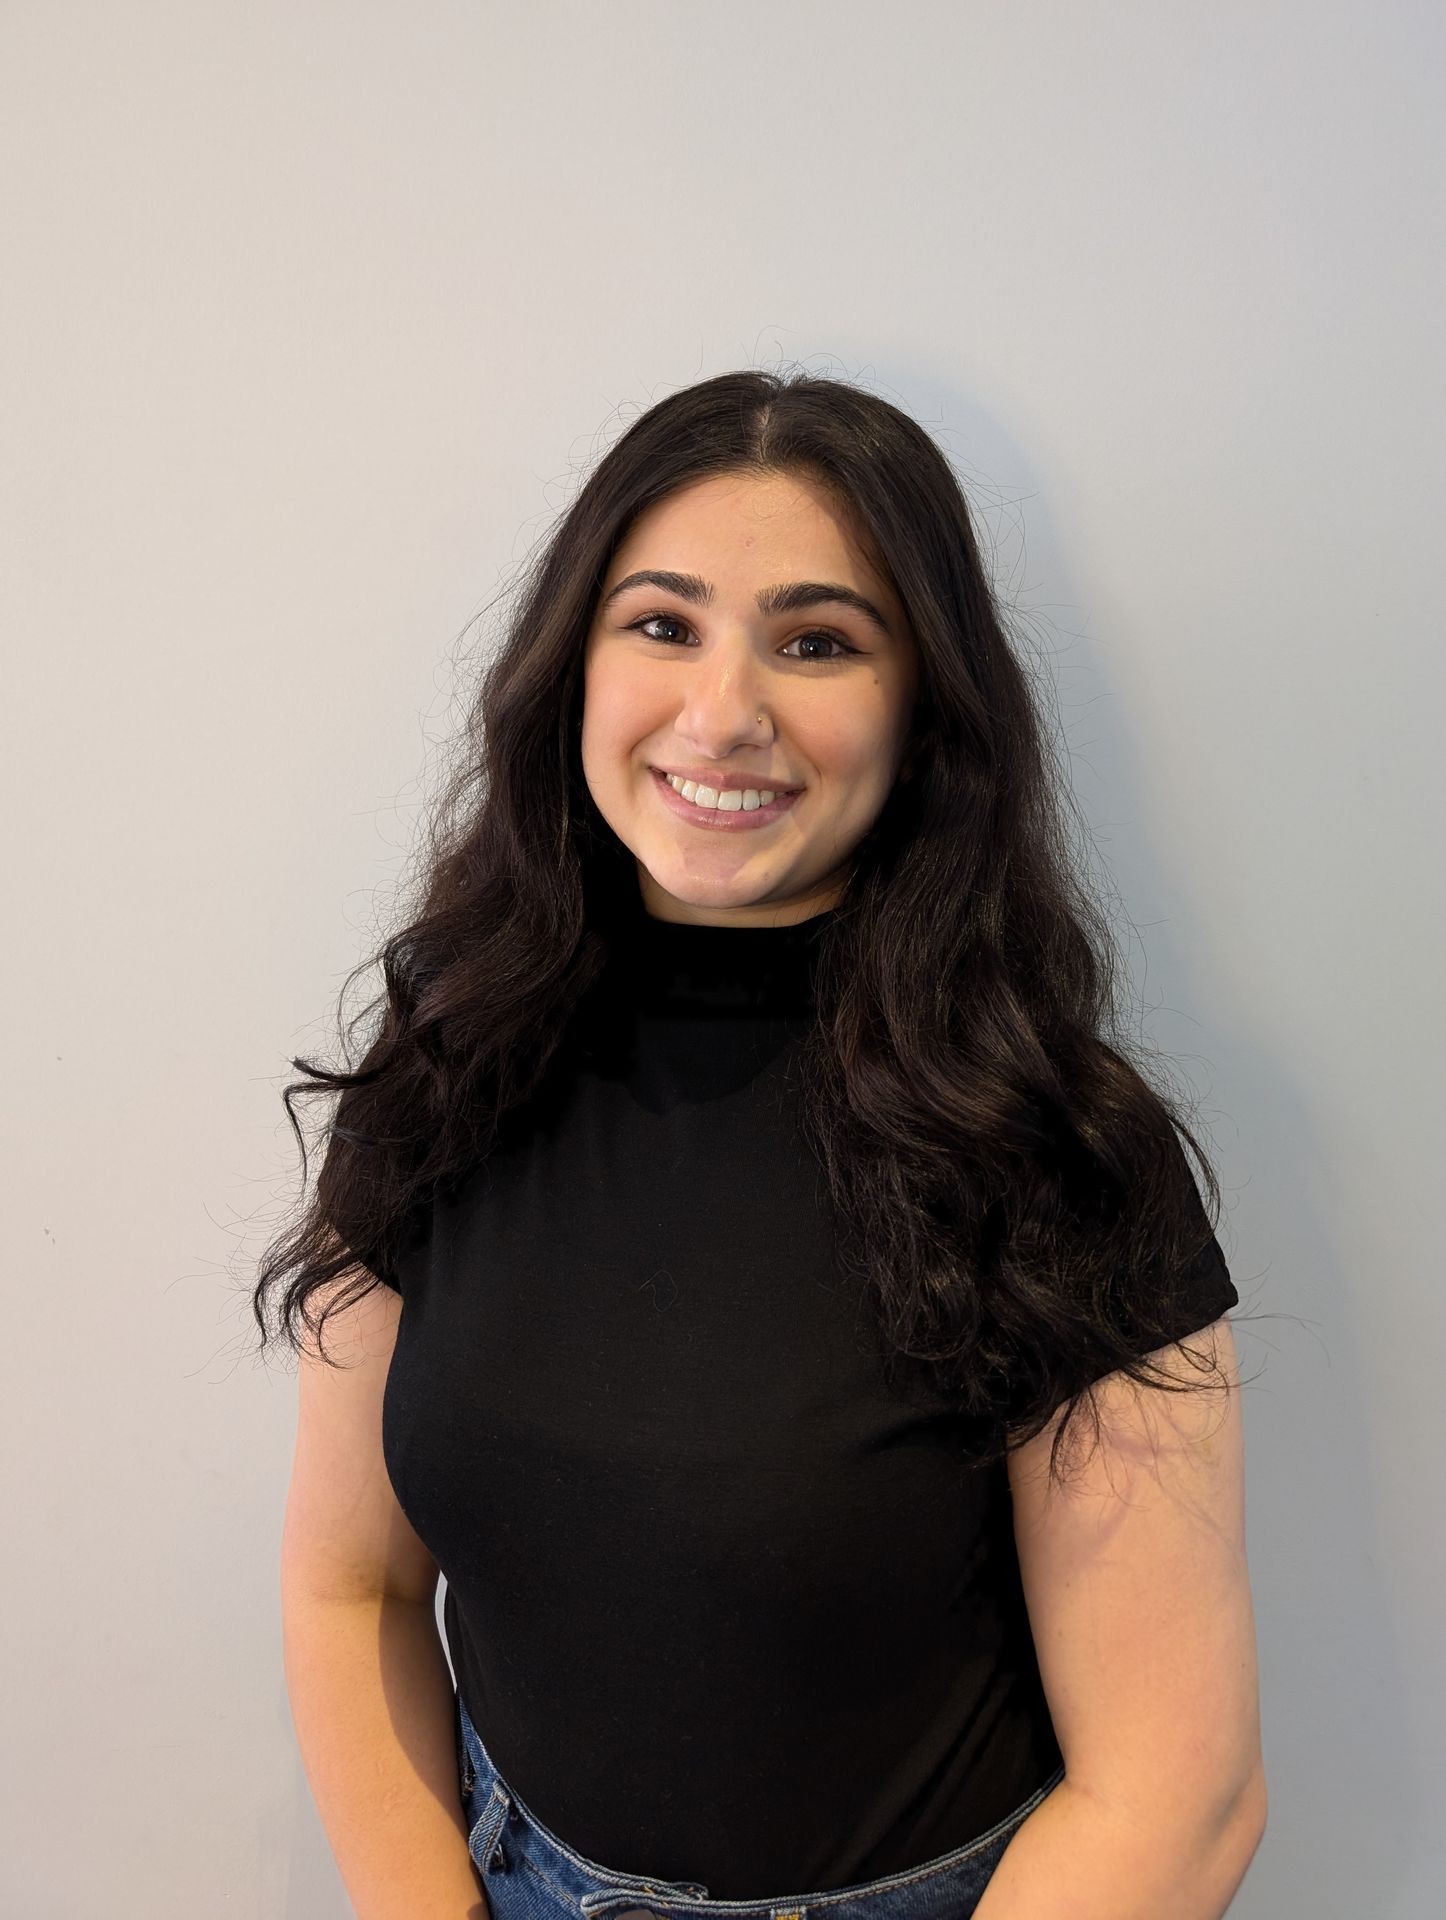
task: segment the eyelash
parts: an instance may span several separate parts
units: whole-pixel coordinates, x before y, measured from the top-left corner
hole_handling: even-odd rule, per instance
[[[849,655],[861,654],[862,650],[853,646],[836,633],[826,629],[815,629],[795,636],[788,644],[792,645],[795,641],[807,639],[828,639],[843,649],[843,653],[815,661],[805,661],[805,664],[832,664]],[[626,630],[633,631],[658,621],[666,621],[687,631],[692,631],[687,622],[676,616],[664,613],[655,613],[629,623]],[[676,642],[660,640],[646,634],[642,637],[662,646],[674,646]]]

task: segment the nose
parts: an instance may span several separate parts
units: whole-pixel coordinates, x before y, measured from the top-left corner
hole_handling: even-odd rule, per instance
[[[721,740],[749,732],[763,722],[766,710],[765,700],[748,673],[725,669],[706,684],[701,680],[695,685],[685,710],[690,723],[689,731],[703,749],[711,732]]]

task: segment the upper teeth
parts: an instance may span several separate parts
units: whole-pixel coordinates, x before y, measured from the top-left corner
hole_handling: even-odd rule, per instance
[[[775,790],[736,789],[722,791],[668,774],[663,774],[668,783],[687,800],[697,806],[727,811],[754,810],[771,802],[776,796]]]

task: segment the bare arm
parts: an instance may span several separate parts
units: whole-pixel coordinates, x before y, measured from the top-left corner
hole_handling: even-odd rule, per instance
[[[1040,1670],[1066,1766],[1066,1780],[1020,1825],[979,1903],[976,1920],[1030,1920],[1044,1912],[1063,1920],[1217,1920],[1225,1914],[1264,1832],[1267,1802],[1261,1750],[1255,1632],[1245,1552],[1243,1442],[1233,1333],[1224,1319],[1187,1342],[1201,1352],[1214,1348],[1230,1388],[1174,1394],[1113,1378],[1100,1387],[1100,1447],[1062,1491],[1045,1480],[1047,1451],[1059,1418],[1009,1460],[1016,1544]],[[1204,1378],[1170,1349],[1158,1356],[1174,1378],[1191,1384]]]
[[[299,1371],[297,1440],[283,1535],[281,1582],[286,1679],[299,1745],[312,1794],[358,1920],[491,1920],[485,1894],[469,1853],[458,1779],[452,1686],[434,1615],[438,1569],[399,1508],[381,1457],[381,1402],[402,1303],[390,1290],[379,1289],[330,1318],[325,1340],[341,1371],[303,1352]]]

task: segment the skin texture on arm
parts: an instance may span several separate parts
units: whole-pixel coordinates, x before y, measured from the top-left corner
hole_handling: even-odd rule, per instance
[[[1088,1419],[1070,1448],[1064,1488],[1049,1485],[1045,1467],[1057,1420],[1008,1461],[1021,1575],[1043,1683],[1066,1767],[1066,1779],[1014,1835],[976,1911],[976,1920],[1024,1920],[1046,1912],[1058,1920],[1214,1920],[1225,1913],[1264,1831],[1266,1803],[1260,1732],[1256,1643],[1245,1547],[1243,1434],[1233,1333],[1224,1319],[1184,1343],[1198,1352],[1216,1353],[1225,1382],[1197,1371],[1172,1347],[1157,1357],[1173,1379],[1206,1385],[1185,1395],[1147,1388],[1116,1375],[1096,1389],[1102,1427],[1097,1448]]]
[[[304,1351],[300,1361],[296,1448],[284,1527],[281,1577],[286,1681],[297,1737],[313,1798],[358,1920],[411,1920],[422,1912],[439,1920],[489,1920],[487,1902],[468,1850],[458,1777],[451,1678],[433,1613],[439,1569],[398,1506],[382,1457],[380,1406],[402,1303],[393,1292],[380,1288],[333,1315],[326,1326],[326,1350],[342,1363],[339,1371]]]

